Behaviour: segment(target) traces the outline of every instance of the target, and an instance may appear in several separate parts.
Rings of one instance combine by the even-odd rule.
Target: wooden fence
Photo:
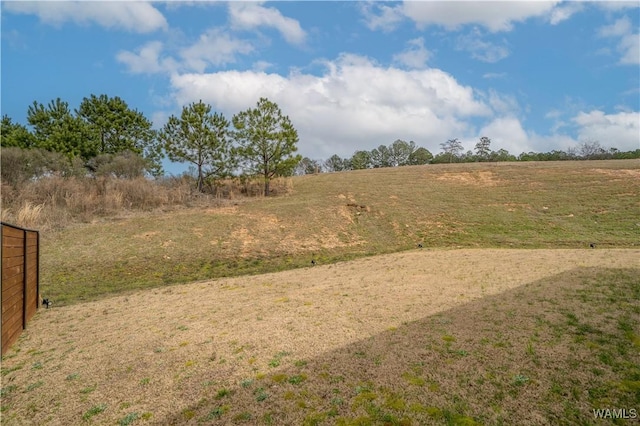
[[[2,243],[1,264],[2,273],[1,294],[1,351],[3,355],[18,338],[30,319],[34,316],[40,304],[39,289],[39,232],[22,228],[1,222],[1,239]]]

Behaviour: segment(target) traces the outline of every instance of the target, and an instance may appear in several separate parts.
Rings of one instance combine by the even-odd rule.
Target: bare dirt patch
[[[446,173],[445,173],[437,177],[437,180],[448,181],[471,185],[486,186],[495,186],[500,182],[492,171],[477,171],[475,172]]]
[[[420,250],[277,273],[188,284],[138,292],[74,306],[40,310],[14,348],[3,361],[3,389],[13,386],[9,399],[3,398],[3,424],[77,424],[94,409],[94,422],[111,425],[134,413],[154,424],[195,423],[200,401],[211,405],[211,422],[227,411],[236,412],[221,423],[238,423],[256,407],[261,407],[260,389],[267,394],[283,393],[273,404],[312,404],[315,398],[330,401],[336,395],[298,395],[296,382],[320,380],[325,373],[314,371],[291,375],[290,368],[319,360],[331,370],[327,379],[358,368],[358,359],[376,360],[354,354],[355,364],[331,363],[336,351],[430,316],[439,321],[437,314],[581,267],[640,268],[640,250]],[[379,380],[389,387],[431,386],[424,379],[428,364],[410,366],[400,377],[380,375]],[[402,352],[415,338],[418,328],[407,335],[397,332],[389,341],[382,358],[401,362],[411,352]],[[231,395],[259,381],[267,381],[247,394],[252,400],[234,401]],[[284,424],[299,424],[313,412],[303,411],[280,419]],[[431,354],[429,347],[422,347],[418,358],[427,363]],[[497,360],[474,360],[478,370]],[[461,337],[443,335],[440,344]],[[392,396],[378,396],[393,405]],[[442,378],[437,386],[451,388]],[[514,315],[512,326],[517,327],[518,315]]]
[[[615,178],[622,179],[626,179],[631,178],[640,179],[640,170],[636,169],[592,169],[594,172],[604,174]]]

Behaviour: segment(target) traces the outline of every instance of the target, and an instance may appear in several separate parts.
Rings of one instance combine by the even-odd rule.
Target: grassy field
[[[132,212],[42,233],[41,292],[55,301],[52,309],[40,309],[16,344],[3,356],[0,413],[2,425],[44,424],[155,425],[188,424],[327,425],[512,425],[628,424],[639,420],[596,419],[593,410],[612,410],[629,416],[640,413],[640,160],[600,162],[448,165],[359,171],[292,178],[289,195],[263,199],[237,199],[223,204],[141,213]]]
[[[40,311],[2,364],[2,425],[44,424],[105,424],[412,425],[449,424],[589,425],[614,424],[613,420],[595,420],[593,409],[640,410],[640,249],[525,250],[503,249],[416,250],[251,277],[237,277],[136,292],[92,302]]]
[[[640,160],[616,160],[610,161],[468,164],[406,167],[293,177],[291,194],[282,197],[236,200],[222,207],[198,207],[166,212],[132,213],[72,226],[64,230],[42,232],[42,292],[59,306],[94,299],[110,293],[227,276],[262,273],[306,266],[314,257],[320,264],[409,249],[421,242],[425,247],[552,248],[585,248],[593,241],[601,248],[637,247],[640,236]]]

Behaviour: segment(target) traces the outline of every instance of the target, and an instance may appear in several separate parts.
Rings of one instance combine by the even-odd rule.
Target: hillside
[[[187,208],[169,212],[131,213],[87,224],[76,225],[60,231],[42,232],[41,293],[62,305],[92,299],[105,294],[160,285],[251,273],[258,273],[308,266],[312,258],[320,264],[413,248],[420,242],[425,248],[586,248],[592,241],[599,248],[636,248],[640,237],[640,160],[617,160],[609,161],[432,165],[355,171],[293,177],[289,195],[267,198],[233,200],[221,207]]]

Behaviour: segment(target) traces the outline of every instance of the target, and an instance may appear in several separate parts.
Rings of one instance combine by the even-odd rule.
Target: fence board
[[[24,267],[20,266],[20,270],[18,274],[14,274],[10,276],[3,277],[2,282],[2,288],[9,288],[15,286],[22,287],[24,276],[23,268]]]
[[[5,344],[11,345],[16,342],[16,341],[19,337],[21,334],[22,330],[21,323],[17,323],[17,327],[6,328],[8,329],[2,334],[3,347],[3,349],[6,341],[7,343]]]
[[[2,244],[3,248],[7,248],[22,247],[24,244],[24,240],[21,238],[3,236],[2,240]]]
[[[6,326],[2,333],[2,340],[4,341],[12,336],[17,334],[19,336],[22,330],[22,325],[21,321],[17,321],[17,322],[10,324]]]
[[[19,277],[19,278],[23,276],[24,272],[24,265],[20,265],[13,267],[4,269],[2,273],[2,277],[3,283],[6,279],[8,281],[14,278],[15,277]]]
[[[2,291],[2,297],[9,297],[13,294],[17,292],[23,292],[22,287],[23,289],[22,281],[20,277],[16,277],[11,281],[3,282]]]
[[[4,258],[20,256],[23,256],[24,252],[22,246],[20,247],[11,247],[3,248],[2,253],[2,257]]]
[[[6,316],[6,321],[3,321],[3,325],[11,326],[15,322],[19,323],[22,327],[22,318],[21,314],[23,306],[22,298],[18,299],[15,299],[15,301],[5,307],[3,305],[3,316]]]
[[[12,257],[10,258],[6,258],[2,259],[2,263],[5,268],[18,266],[23,264],[23,258],[21,257]]]
[[[39,231],[32,231],[2,223],[2,288],[0,293],[2,317],[1,332],[1,350],[3,355],[17,339],[39,307]]]
[[[14,227],[8,226],[4,226],[3,229],[3,235],[16,237],[18,238],[22,238],[23,236],[24,230]]]
[[[23,288],[20,282],[20,284],[12,286],[2,290],[3,307],[5,303],[11,303],[12,300],[17,297],[20,297],[20,300],[22,300],[23,292]]]
[[[19,274],[15,274],[9,277],[3,277],[2,284],[3,290],[6,288],[11,288],[15,286],[21,288],[23,283],[24,275],[22,271],[22,269]]]
[[[3,323],[10,324],[17,320],[21,323],[21,315],[17,315],[22,311],[23,300],[22,297],[18,296],[7,302],[2,308],[2,314],[7,317],[3,319]]]
[[[2,297],[4,297],[5,293],[5,292],[9,292],[13,293],[17,289],[22,289],[23,285],[22,278],[22,276],[15,276],[8,280],[3,280],[2,291]]]
[[[7,348],[8,347],[14,344],[17,340],[21,334],[22,330],[22,327],[18,326],[17,328],[7,329],[8,330],[4,333],[2,335],[3,349],[7,344]]]

